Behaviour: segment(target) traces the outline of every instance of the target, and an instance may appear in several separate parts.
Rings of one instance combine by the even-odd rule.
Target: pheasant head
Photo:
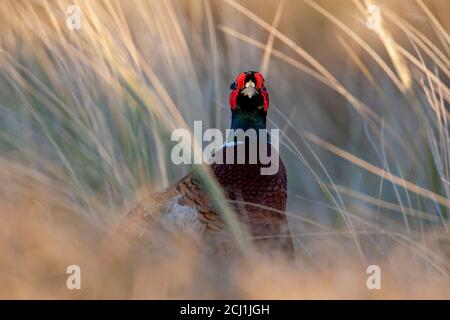
[[[251,129],[266,129],[266,117],[269,106],[269,95],[265,85],[264,77],[258,72],[252,71],[246,71],[238,74],[235,80],[230,87],[231,91],[229,100],[232,113],[232,118],[231,129],[240,129],[244,130]]]

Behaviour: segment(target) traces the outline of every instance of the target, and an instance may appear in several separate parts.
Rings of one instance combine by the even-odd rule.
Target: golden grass
[[[206,255],[187,238],[176,237],[162,247],[151,248],[137,247],[125,242],[124,238],[116,237],[113,228],[98,228],[70,210],[75,209],[60,207],[57,199],[51,199],[52,189],[31,190],[27,185],[24,191],[19,185],[9,185],[22,196],[20,201],[2,202],[0,221],[0,247],[2,254],[0,261],[1,270],[0,281],[2,287],[0,298],[9,299],[182,299],[190,298],[291,299],[394,299],[402,298],[417,299],[449,299],[449,284],[442,280],[442,276],[423,267],[411,266],[409,253],[400,246],[393,248],[388,260],[377,260],[382,269],[382,290],[368,290],[366,286],[367,275],[364,266],[358,264],[345,246],[332,239],[338,236],[331,233],[301,234],[302,237],[316,237],[321,239],[314,244],[315,255],[328,258],[320,263],[298,263],[294,265],[279,258],[275,260],[261,254],[253,255],[251,259],[238,259],[228,260]],[[67,266],[77,263],[81,268],[81,290],[69,290],[65,288]],[[21,172],[10,172],[16,176]]]
[[[449,83],[449,4],[445,1],[410,1],[408,5],[395,1],[296,1],[211,1],[205,0],[155,1],[11,1],[4,1],[0,9],[0,226],[0,298],[297,298],[449,298],[450,241],[448,228],[450,167],[448,122],[450,97]],[[282,155],[289,174],[288,216],[295,239],[297,258],[296,264],[253,250],[246,233],[222,199],[222,192],[204,167],[201,171],[210,191],[246,258],[226,260],[208,255],[190,237],[174,234],[153,247],[134,245],[115,235],[116,224],[136,199],[168,186],[191,168],[173,166],[170,160],[170,132],[176,128],[192,128],[194,120],[203,120],[203,128],[229,126],[228,85],[238,71],[260,68],[266,76],[271,98],[269,125],[282,129]],[[80,6],[82,14],[82,30],[67,30],[64,11],[72,2]],[[82,270],[82,291],[65,289],[67,265],[78,264]],[[382,290],[367,290],[365,269],[371,263],[382,268]],[[379,33],[366,29],[367,6],[372,3],[381,7],[382,25]],[[198,142],[194,152],[201,152]]]

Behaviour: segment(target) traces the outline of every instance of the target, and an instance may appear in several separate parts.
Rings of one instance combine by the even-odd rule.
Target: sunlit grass
[[[244,291],[244,297],[397,297],[440,296],[448,286],[449,256],[448,214],[450,205],[449,114],[449,37],[448,4],[444,1],[410,1],[408,5],[395,2],[343,1],[339,5],[328,1],[265,1],[206,1],[95,1],[4,1],[0,9],[0,173],[0,226],[6,232],[0,244],[5,250],[0,265],[9,270],[12,263],[21,263],[20,271],[4,276],[11,291],[0,292],[3,297],[73,296],[39,281],[39,289],[25,280],[29,274],[33,278],[33,264],[51,273],[64,273],[64,265],[78,259],[88,261],[90,289],[76,297],[221,297]],[[117,222],[136,201],[175,182],[192,168],[175,166],[170,159],[170,133],[177,128],[192,128],[194,120],[203,120],[203,127],[229,127],[228,85],[238,71],[260,69],[266,76],[271,98],[269,125],[281,129],[282,156],[288,170],[288,216],[295,239],[298,264],[272,264],[263,256],[255,257],[245,230],[236,221],[206,168],[199,170],[242,251],[259,264],[253,271],[246,261],[229,268],[230,287],[222,292],[217,283],[200,294],[193,285],[204,269],[217,276],[225,267],[205,258],[196,264],[198,249],[174,240],[174,255],[148,251],[141,257],[111,235]],[[365,289],[365,269],[368,264],[379,264],[387,271],[388,287],[378,294]],[[70,30],[65,26],[66,5],[76,3],[82,10],[82,29]],[[376,32],[365,27],[368,4],[380,5],[382,17],[382,31]],[[106,269],[117,277],[106,294],[107,280],[93,277]],[[415,289],[428,285],[435,290],[409,292],[405,284],[419,274]],[[274,283],[261,288],[256,278],[269,275]],[[353,284],[343,288],[332,284],[339,276]],[[163,285],[146,288],[139,285],[143,278]],[[23,247],[24,255],[34,259],[17,258],[17,246]],[[40,245],[54,247],[49,255],[41,253]],[[177,273],[174,266],[185,265],[187,273]],[[94,259],[90,248],[103,252]],[[36,247],[29,244],[43,234]],[[157,271],[160,263],[168,271]],[[59,245],[66,237],[72,242]],[[325,274],[334,279],[320,280]],[[356,270],[351,281],[350,269]]]

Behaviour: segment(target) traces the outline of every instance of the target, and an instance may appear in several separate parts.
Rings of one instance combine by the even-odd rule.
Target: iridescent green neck
[[[232,110],[232,116],[231,129],[238,130],[236,129],[241,129],[245,131],[249,129],[253,129],[257,130],[262,129],[266,129],[266,117],[267,113],[263,111],[259,110],[246,111],[242,110]]]

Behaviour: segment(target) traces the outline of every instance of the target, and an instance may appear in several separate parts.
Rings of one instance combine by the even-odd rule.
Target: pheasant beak
[[[247,98],[251,98],[258,93],[258,92],[257,88],[256,90],[255,83],[251,80],[246,83],[245,82],[245,87],[241,92],[242,95],[249,97]]]

